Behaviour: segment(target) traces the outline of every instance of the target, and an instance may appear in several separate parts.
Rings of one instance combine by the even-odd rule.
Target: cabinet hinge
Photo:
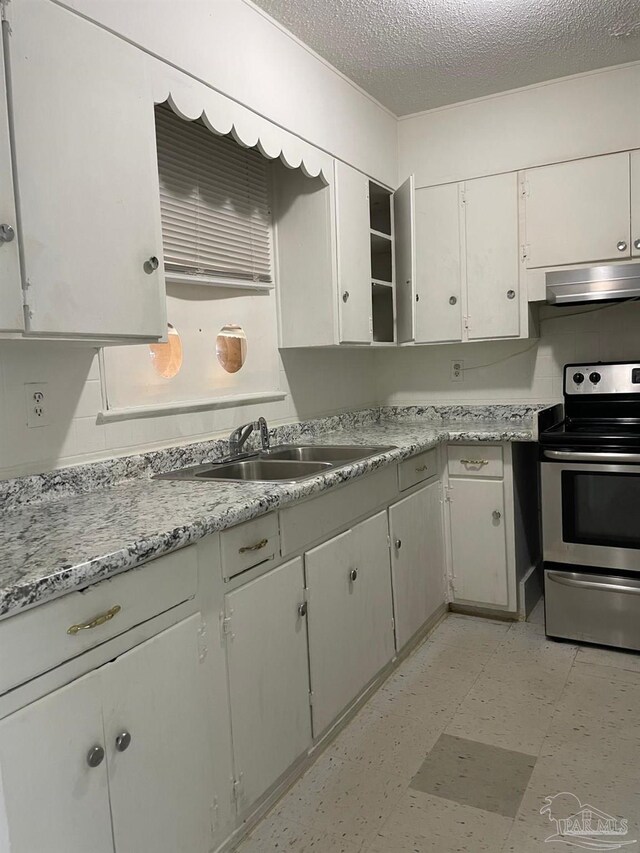
[[[521,247],[521,258],[523,261],[527,259],[529,255],[529,248],[528,244],[523,244]]]
[[[463,320],[463,325],[465,330],[469,330],[470,328],[470,316],[468,315],[464,315]]]
[[[460,191],[460,201],[461,205],[466,205],[467,203],[466,191],[462,188]]]
[[[228,638],[233,639],[235,635],[232,631],[231,618],[230,616],[224,616],[221,621],[222,635],[224,640]]]
[[[309,696],[309,705],[312,706],[313,706],[314,703],[313,698],[313,691],[309,691],[308,698]]]
[[[240,772],[237,778],[233,779],[232,784],[232,796],[233,800],[237,803],[242,797],[244,792],[243,785],[243,774],[244,773]]]
[[[522,179],[520,185],[520,193],[523,198],[530,197],[530,187],[529,183],[526,179]]]
[[[390,551],[391,549],[391,539],[390,535],[387,535],[387,544]]]
[[[392,630],[395,632],[395,619],[393,616],[391,619]]]
[[[199,661],[202,663],[206,658],[208,653],[207,638],[207,625],[203,618],[198,628],[198,643]]]
[[[8,10],[10,0],[0,0],[0,21],[7,22],[9,21]]]
[[[444,499],[445,502],[451,503],[452,499],[451,494],[452,490],[450,486],[446,486],[443,491]]]
[[[210,824],[212,838],[214,836],[218,825],[218,801],[216,796],[210,806]]]

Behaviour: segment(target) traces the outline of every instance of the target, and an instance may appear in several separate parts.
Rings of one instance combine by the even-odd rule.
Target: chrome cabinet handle
[[[619,241],[617,244],[617,249],[622,252],[626,250],[627,249],[627,245],[626,241]]]
[[[99,615],[90,621],[85,623],[76,624],[71,626],[66,630],[69,635],[76,635],[81,631],[93,629],[100,626],[113,619],[115,615],[121,611],[121,605],[115,605],[105,612]]]
[[[640,239],[636,239],[633,244],[635,249],[638,250],[640,250]]]
[[[501,518],[501,512],[497,510],[494,510],[492,514],[492,516],[495,521],[499,521]]]
[[[511,300],[513,300],[514,299],[516,294],[514,289],[509,289],[506,294],[508,299]]]
[[[452,306],[457,304],[457,297],[452,295],[449,299],[449,304],[452,305]]]
[[[394,543],[397,550],[400,550],[402,546],[402,540],[398,538],[398,539],[395,540],[395,543]]]
[[[308,607],[306,602],[303,602],[298,605],[297,611],[300,618],[304,618],[307,614]]]
[[[249,546],[243,546],[239,548],[239,553],[242,554],[248,552],[258,551],[267,546],[269,539],[265,538],[254,544]]]
[[[144,270],[147,274],[151,274],[159,268],[159,261],[156,256],[152,256],[144,262],[143,266]]]
[[[350,294],[348,290],[345,290],[342,295],[342,299],[345,304],[348,301]]]
[[[15,236],[15,232],[13,227],[10,224],[4,223],[0,225],[0,242],[12,242]]]
[[[132,739],[130,733],[125,730],[118,735],[115,740],[115,747],[118,752],[122,752],[126,751],[130,744]]]
[[[481,466],[489,464],[488,460],[461,459],[460,462],[465,465],[472,465]]]
[[[349,574],[349,578],[351,582],[355,582],[356,581],[358,576],[358,572],[357,568],[355,568],[351,570]]]
[[[95,745],[88,751],[86,759],[89,767],[94,768],[98,767],[102,762],[104,758],[105,754],[103,747],[99,745]]]

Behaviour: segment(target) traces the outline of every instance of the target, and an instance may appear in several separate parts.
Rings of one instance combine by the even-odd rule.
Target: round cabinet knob
[[[123,731],[116,737],[115,742],[116,750],[119,752],[124,752],[129,746],[131,742],[132,738],[130,733],[126,731]]]
[[[350,296],[349,291],[345,290],[342,295],[342,299],[345,304],[348,301],[349,297]]]
[[[307,604],[308,603],[304,602],[298,605],[298,615],[300,618],[304,618],[307,614]]]
[[[495,521],[499,521],[501,518],[501,512],[497,510],[494,510],[492,514],[493,518]]]
[[[638,250],[640,250],[640,239],[636,239],[633,244],[635,249]]]
[[[159,268],[159,261],[156,256],[152,256],[145,261],[143,266],[144,270],[147,274],[151,274]]]
[[[102,762],[104,758],[105,754],[104,750],[100,745],[95,745],[88,751],[87,756],[87,764],[92,768],[98,767]]]
[[[573,375],[573,380],[576,385],[581,385],[584,381],[584,374],[578,372]]]
[[[8,224],[4,223],[0,225],[0,242],[10,242],[14,240],[15,234],[14,228]]]
[[[395,546],[397,550],[400,550],[402,546],[402,542],[401,539],[396,539],[395,542]]]
[[[514,290],[512,289],[511,289],[507,291],[507,297],[509,300],[513,300],[515,298],[516,294]]]
[[[601,379],[601,375],[597,372],[593,371],[595,372],[590,373],[589,377],[590,381],[594,384],[598,384],[599,383]]]
[[[457,297],[452,295],[449,299],[449,304],[452,305],[452,306],[457,304]]]
[[[349,574],[349,578],[351,582],[355,582],[356,581],[358,576],[358,572],[357,568],[355,568],[351,570]]]
[[[620,241],[617,243],[617,247],[618,251],[624,252],[627,248],[627,243],[624,241]]]

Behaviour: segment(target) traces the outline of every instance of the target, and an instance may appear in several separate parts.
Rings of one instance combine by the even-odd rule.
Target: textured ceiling
[[[597,68],[640,59],[640,0],[253,0],[258,5],[326,59],[399,116]]]

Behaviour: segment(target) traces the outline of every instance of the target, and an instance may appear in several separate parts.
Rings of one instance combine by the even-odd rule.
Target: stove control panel
[[[615,363],[613,364],[578,365],[566,365],[564,371],[564,390],[565,396],[582,396],[600,394],[640,394],[640,363]]]

